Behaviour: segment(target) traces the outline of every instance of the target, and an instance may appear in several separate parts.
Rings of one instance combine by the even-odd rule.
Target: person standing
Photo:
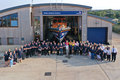
[[[60,47],[60,43],[58,43],[57,46],[57,55],[60,55],[60,51],[59,53]]]
[[[23,48],[23,47],[22,45],[20,49],[21,49],[22,60],[26,59],[25,58],[23,51],[24,51]]]
[[[17,58],[16,51],[13,51],[13,62],[16,63],[17,62]]]
[[[8,62],[9,58],[7,51],[6,50],[3,57],[5,61],[5,67],[8,66]]]
[[[60,54],[58,54],[63,56],[63,46],[61,42],[59,48]]]
[[[42,48],[42,55],[44,55],[45,51],[44,53],[44,48],[45,46],[43,41],[41,46]]]
[[[69,45],[70,51],[70,56],[72,53],[72,41],[70,39]]]
[[[110,61],[111,57],[111,52],[109,47],[107,50],[107,60]]]
[[[113,45],[112,52],[112,61],[115,62],[116,60],[117,50]]]
[[[104,57],[103,55],[105,61],[107,54],[107,48],[106,48],[102,51],[104,51]]]
[[[100,54],[101,60],[103,63],[103,57],[104,53],[103,49],[100,48]]]
[[[50,54],[52,54],[53,51],[52,48],[53,45],[51,41],[49,45],[50,50]]]
[[[40,44],[39,43],[38,49],[39,53],[38,51],[38,56],[41,56],[42,48]]]
[[[91,47],[91,59],[94,59],[95,52],[94,47]]]
[[[69,42],[67,40],[65,44],[66,44],[66,56],[69,56]]]
[[[22,61],[22,53],[21,49],[19,49],[18,53],[18,57],[20,64]]]
[[[10,61],[10,67],[14,66],[13,65],[13,56],[11,51],[10,53],[9,59]]]

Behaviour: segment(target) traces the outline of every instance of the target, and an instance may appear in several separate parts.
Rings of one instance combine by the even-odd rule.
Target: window
[[[16,13],[17,14],[12,14],[11,17],[11,26],[15,27],[18,26],[18,14]]]
[[[1,17],[0,18],[0,27],[18,27],[18,13],[15,13],[13,14]]]
[[[14,43],[14,38],[9,38],[11,37],[7,38],[7,41],[8,45],[13,45]]]
[[[35,16],[34,19],[34,25],[36,26],[40,25],[40,17],[39,16]]]
[[[10,15],[8,16],[6,16],[6,26],[9,27],[11,26],[10,19]]]
[[[0,39],[0,46],[1,44],[1,37]]]
[[[2,17],[3,22],[1,23],[3,23],[2,26],[3,27],[7,27],[6,24],[6,16]]]

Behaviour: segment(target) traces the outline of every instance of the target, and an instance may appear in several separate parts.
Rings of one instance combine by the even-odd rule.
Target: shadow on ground
[[[67,66],[68,67],[77,67],[84,66],[97,65],[99,61],[99,64],[110,63],[107,61],[102,62],[94,59],[94,60],[91,59],[87,56],[73,55],[72,54],[71,58],[68,58],[64,56],[66,55],[62,56],[50,55],[52,56],[48,56],[34,57],[31,58],[49,58],[55,60],[57,64],[61,63]],[[63,60],[67,60],[67,62],[63,62]]]

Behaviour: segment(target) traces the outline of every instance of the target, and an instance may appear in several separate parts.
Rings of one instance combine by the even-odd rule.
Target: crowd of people
[[[113,46],[111,50],[109,46],[106,47],[102,44],[91,43],[88,41],[78,42],[80,41],[70,40],[71,41],[66,40],[65,42],[57,43],[55,41],[51,42],[47,40],[43,41],[37,40],[38,41],[33,41],[28,44],[24,44],[26,45],[20,47],[18,50],[16,47],[14,51],[11,51],[9,48],[9,51],[5,51],[4,55],[5,65],[5,66],[9,66],[11,67],[17,63],[21,63],[25,58],[28,58],[34,56],[51,55],[61,55],[59,56],[68,55],[66,56],[73,55],[81,55],[88,56],[92,59],[96,59],[102,61],[102,62],[106,60],[108,61],[112,61],[114,62],[116,61],[117,49]]]

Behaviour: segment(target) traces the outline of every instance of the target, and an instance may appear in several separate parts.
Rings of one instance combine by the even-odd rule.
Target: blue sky
[[[33,2],[34,4],[39,3],[57,3],[55,2],[60,3],[62,2],[63,3],[71,3],[85,5],[94,7],[91,9],[120,9],[120,0],[33,0]],[[26,4],[30,4],[31,2],[31,0],[0,0],[0,10],[5,9],[7,8],[16,6]]]

